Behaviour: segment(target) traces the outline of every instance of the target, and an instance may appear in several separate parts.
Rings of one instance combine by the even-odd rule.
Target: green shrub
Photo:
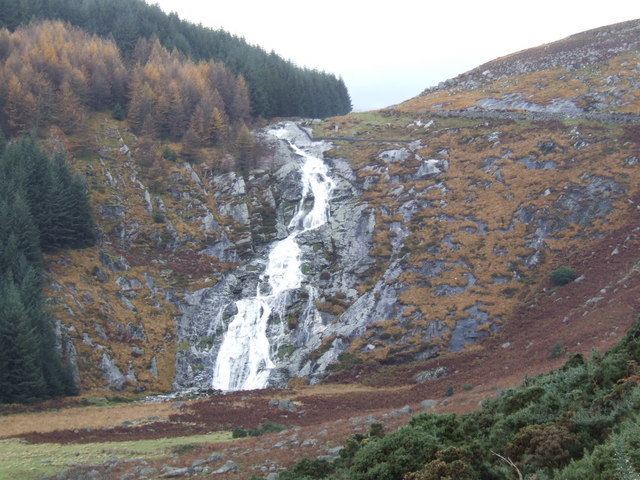
[[[176,162],[178,158],[178,156],[176,152],[171,148],[169,146],[165,146],[163,150],[162,155],[163,159],[168,160],[166,161]]]
[[[153,221],[156,223],[164,223],[166,222],[166,218],[163,212],[157,211],[157,210],[153,212]]]
[[[573,281],[578,278],[578,274],[575,270],[570,267],[566,266],[561,266],[554,270],[551,274],[551,279],[552,283],[556,286],[562,286],[567,284]]]
[[[332,463],[324,459],[303,459],[295,465],[289,470],[280,474],[278,478],[280,480],[299,480],[322,479],[333,473],[335,469]]]
[[[120,103],[117,103],[114,107],[112,111],[112,118],[119,121],[124,120],[126,117],[126,112],[125,110]]]
[[[235,428],[232,432],[232,438],[236,438],[255,437],[263,435],[263,434],[280,432],[286,429],[286,426],[273,422],[265,422],[257,427],[249,429],[245,429],[241,427]]]
[[[552,359],[556,359],[561,357],[565,353],[565,349],[561,343],[558,342],[554,344],[554,345],[551,349],[549,354],[549,358]]]
[[[248,431],[241,427],[237,427],[239,428],[235,428],[232,432],[232,438],[244,438],[248,436]]]

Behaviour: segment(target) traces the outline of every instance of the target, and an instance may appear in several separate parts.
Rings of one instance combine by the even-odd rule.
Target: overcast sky
[[[224,29],[268,50],[272,50],[298,64],[331,72],[343,77],[349,89],[355,109],[364,110],[389,106],[416,95],[425,88],[492,59],[515,51],[556,40],[587,29],[640,17],[640,0],[533,0],[525,2],[510,0],[324,0],[309,2],[302,0],[150,0],[167,12],[176,11],[182,18],[211,27]]]

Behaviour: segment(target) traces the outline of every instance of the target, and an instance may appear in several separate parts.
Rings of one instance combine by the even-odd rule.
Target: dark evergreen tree
[[[22,302],[18,291],[9,273],[6,273],[0,292],[0,353],[0,402],[30,402],[46,396],[47,388],[39,363],[37,332],[33,327]]]
[[[54,334],[54,321],[46,311],[42,291],[42,249],[78,248],[90,245],[95,241],[95,230],[90,211],[86,190],[82,181],[69,170],[64,157],[49,158],[30,136],[10,143],[0,157],[0,402],[27,402],[59,395],[77,393],[71,370],[60,355],[57,338]]]

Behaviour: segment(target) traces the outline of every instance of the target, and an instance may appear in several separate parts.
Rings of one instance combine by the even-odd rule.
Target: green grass
[[[30,444],[18,439],[0,440],[0,480],[29,480],[42,478],[64,470],[72,465],[81,464],[100,464],[114,457],[125,460],[135,458],[158,458],[186,448],[191,449],[197,446],[230,440],[232,435],[227,432],[217,432],[210,434],[147,440],[77,444]]]

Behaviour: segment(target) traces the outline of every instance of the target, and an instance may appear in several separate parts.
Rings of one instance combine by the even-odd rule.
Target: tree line
[[[65,21],[104,38],[112,38],[127,59],[134,54],[138,40],[156,38],[169,51],[177,50],[195,61],[205,61],[214,60],[222,63],[235,74],[240,75],[246,80],[249,91],[253,115],[266,117],[287,116],[323,117],[348,113],[351,109],[351,101],[346,87],[342,79],[330,74],[311,69],[301,68],[275,54],[249,44],[243,39],[221,30],[214,30],[182,20],[175,14],[165,14],[157,5],[148,5],[144,0],[31,0],[27,2],[20,0],[0,0],[0,25],[12,31],[37,19],[56,19]]]
[[[85,187],[81,179],[72,174],[63,156],[48,157],[32,138],[28,136],[1,147],[3,152],[0,156],[0,402],[28,402],[77,392],[69,363],[61,356],[61,347],[54,333],[54,322],[45,305],[43,293],[43,253],[68,248],[81,248],[95,243],[95,231]]]

